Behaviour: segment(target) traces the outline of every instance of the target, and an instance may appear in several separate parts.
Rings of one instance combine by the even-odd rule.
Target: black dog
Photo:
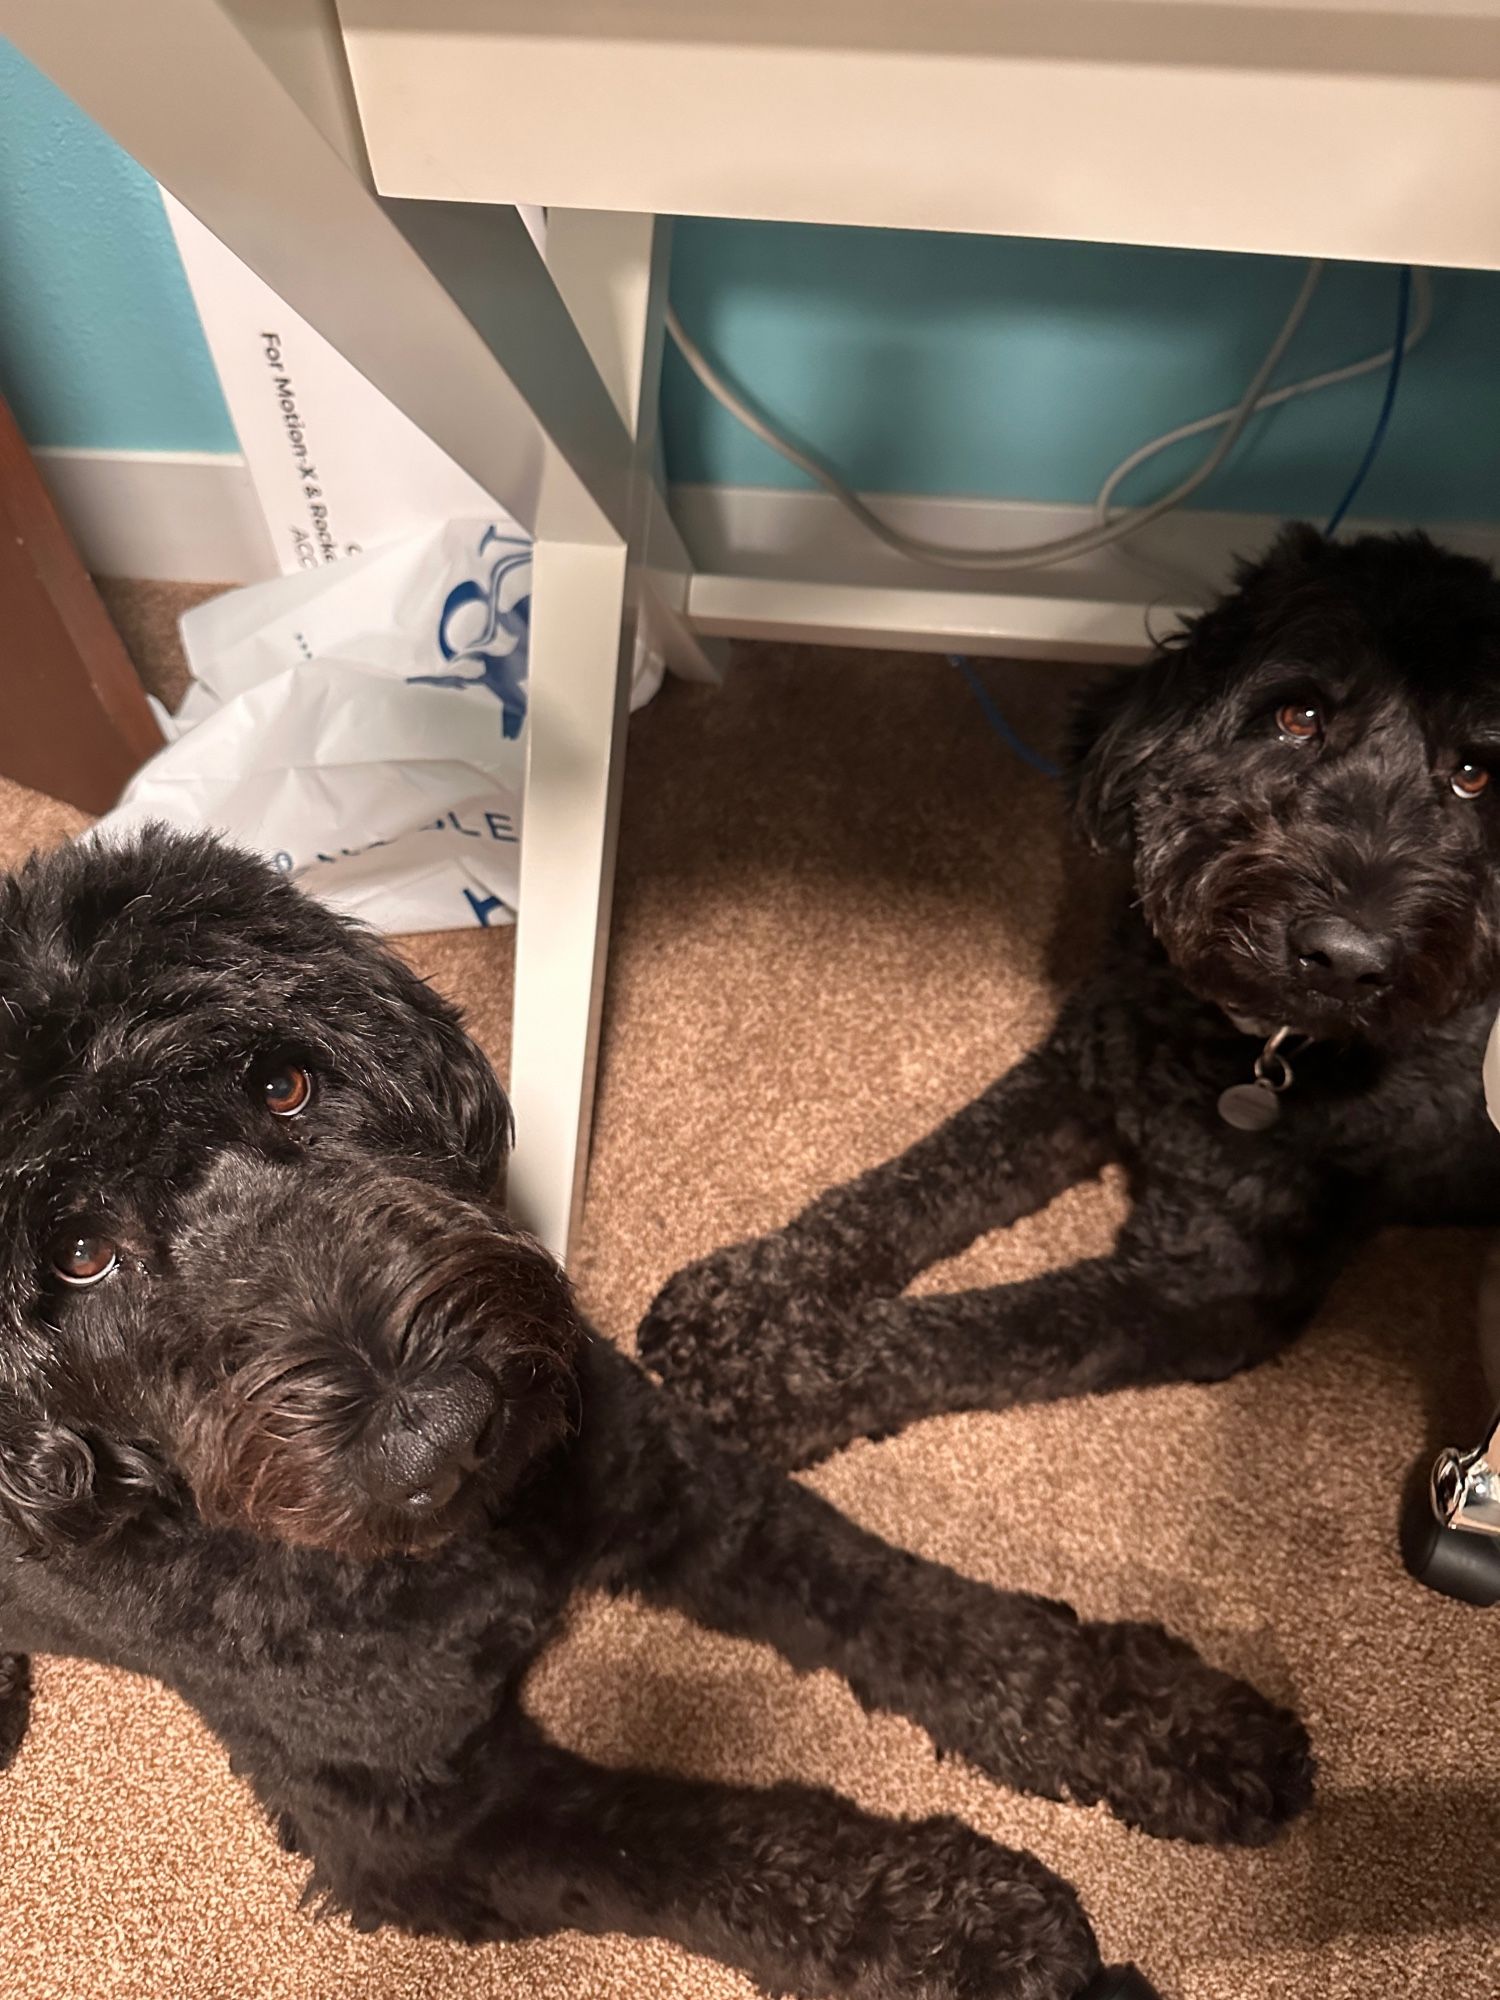
[[[1005,1785],[1110,1807],[1150,1833],[1258,1843],[1307,1801],[1311,1769],[1298,1723],[1152,1627],[1084,1624],[1062,1604],[994,1591],[890,1548],[748,1453],[718,1443],[578,1322],[564,1277],[489,1201],[509,1137],[506,1102],[451,1010],[391,956],[258,864],[206,841],[160,835],[123,851],[64,849],[0,884],[0,1311],[0,1762],[21,1740],[30,1649],[78,1654],[158,1675],[198,1709],[312,1872],[310,1892],[354,1919],[476,1941],[576,1929],[663,1935],[799,1993],[1063,2000],[1098,1971],[1097,1947],[1072,1891],[1040,1864],[944,1818],[902,1825],[812,1788],[739,1789],[595,1767],[545,1737],[520,1706],[520,1683],[582,1586],[632,1592],[775,1647],[799,1670],[834,1667],[868,1707],[902,1713]]]
[[[1099,974],[1072,996],[1042,1047],[906,1154],[822,1196],[781,1231],[710,1256],[669,1281],[640,1329],[641,1357],[723,1429],[780,1463],[800,1463],[935,1413],[1229,1374],[1272,1354],[1302,1328],[1360,1241],[1384,1225],[1500,1220],[1500,1140],[1484,1113],[1479,1069],[1500,983],[1500,587],[1486,568],[1414,536],[1335,544],[1295,527],[1215,606],[1141,670],[1112,677],[1083,700],[1069,766],[1076,816],[1092,843],[1131,855],[1135,895]],[[1135,1203],[1113,1254],[1009,1286],[948,1296],[899,1296],[925,1266],[1034,1211],[1111,1159],[1125,1163]]]

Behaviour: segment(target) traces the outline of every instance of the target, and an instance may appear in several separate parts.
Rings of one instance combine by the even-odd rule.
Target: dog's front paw
[[[25,1734],[29,1718],[31,1695],[31,1680],[28,1657],[20,1654],[0,1654],[0,1772],[8,1767],[15,1758]]]
[[[820,1393],[839,1316],[820,1290],[817,1273],[787,1231],[734,1244],[683,1268],[668,1281],[643,1317],[637,1336],[638,1357],[671,1391],[693,1405],[712,1428],[789,1462],[816,1454],[816,1440],[793,1439],[787,1427],[807,1399],[795,1386],[804,1377],[815,1377]]]
[[[730,1245],[681,1268],[662,1288],[643,1317],[638,1334],[638,1351],[642,1362],[690,1394],[708,1371],[755,1341],[761,1329],[804,1284],[806,1274],[781,1232]]]
[[[870,1366],[881,1357],[878,1333],[872,1338],[871,1305],[862,1306],[836,1271],[828,1249],[793,1225],[784,1231],[733,1245],[682,1269],[664,1286],[638,1328],[639,1359],[718,1434],[735,1440],[777,1465],[796,1469],[816,1462],[860,1437],[883,1435],[907,1418],[886,1408]]]
[[[1144,1624],[1103,1624],[1083,1628],[1097,1671],[1087,1793],[1104,1798],[1119,1817],[1153,1835],[1205,1843],[1265,1844],[1311,1801],[1315,1766],[1305,1729],[1296,1716],[1230,1675],[1207,1664],[1185,1643]]]

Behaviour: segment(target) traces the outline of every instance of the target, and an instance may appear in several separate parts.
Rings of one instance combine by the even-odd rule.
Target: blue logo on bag
[[[488,527],[476,551],[481,556],[494,544],[500,549],[484,581],[468,579],[454,587],[444,601],[437,628],[437,643],[444,659],[457,667],[474,664],[478,672],[409,675],[406,682],[452,689],[483,687],[501,703],[503,738],[513,741],[520,733],[525,716],[529,636],[530,592],[529,587],[502,607],[504,580],[530,564],[531,545],[503,535],[495,526]],[[483,607],[482,623],[474,633],[471,607]],[[455,644],[451,629],[456,619],[461,633],[469,628],[462,644]]]

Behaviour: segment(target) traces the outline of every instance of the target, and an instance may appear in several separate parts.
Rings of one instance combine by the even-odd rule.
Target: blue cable
[[[948,660],[962,675],[987,722],[1014,755],[1026,764],[1046,777],[1057,778],[1060,774],[1058,766],[1030,746],[1012,728],[984,686],[971,661],[966,656],[950,655]]]
[[[1324,531],[1326,538],[1333,538],[1366,480],[1386,437],[1400,382],[1409,315],[1412,280],[1411,266],[1400,267],[1396,325],[1384,392],[1377,419],[1359,465]],[[949,662],[961,672],[987,722],[1010,751],[1029,767],[1052,779],[1060,776],[1058,767],[1031,747],[1015,732],[983,685],[971,662],[965,656],[949,655]]]
[[[1393,410],[1401,376],[1410,305],[1412,271],[1410,266],[1402,266],[1399,273],[1396,327],[1384,394],[1376,422],[1360,464],[1324,531],[1328,539],[1334,536],[1367,478],[1384,440]]]

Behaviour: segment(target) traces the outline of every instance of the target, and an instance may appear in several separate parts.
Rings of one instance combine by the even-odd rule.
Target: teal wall
[[[1060,502],[1090,501],[1107,472],[1143,440],[1238,399],[1293,300],[1305,267],[1292,260],[1094,245],[684,220],[677,225],[672,294],[687,329],[783,427],[818,446],[854,484],[871,490],[951,493]],[[1385,447],[1360,501],[1362,511],[1410,520],[1500,520],[1500,274],[1438,273],[1434,329],[1408,363]],[[1267,414],[1197,504],[1316,517],[1334,506],[1368,439],[1383,387],[1370,376]],[[675,354],[668,357],[664,417],[669,466],[678,480],[790,485],[804,480],[711,402]],[[1387,345],[1394,324],[1396,273],[1372,265],[1331,267],[1278,379],[1317,372]],[[1121,498],[1148,498],[1195,462],[1202,441],[1156,461]]]
[[[1235,399],[1281,320],[1301,273],[1285,260],[1009,240],[686,220],[676,226],[672,293],[687,326],[766,408],[868,490],[958,493],[1039,501],[1087,501],[1114,462],[1150,435]],[[0,385],[34,444],[232,451],[236,443],[153,183],[0,40]],[[1405,520],[1500,520],[1500,275],[1439,273],[1435,330],[1409,364],[1387,445],[1361,500],[1362,510]],[[1380,381],[1370,377],[1263,418],[1198,504],[1318,517],[1334,504],[1363,448],[1379,402]],[[669,471],[678,480],[791,485],[800,477],[719,411],[669,353],[663,419]],[[1383,345],[1393,320],[1395,280],[1389,269],[1333,268],[1287,364],[1301,374]],[[1125,498],[1159,492],[1193,456],[1157,462]]]
[[[0,389],[33,445],[234,452],[237,444],[155,184],[52,85],[0,38]]]

